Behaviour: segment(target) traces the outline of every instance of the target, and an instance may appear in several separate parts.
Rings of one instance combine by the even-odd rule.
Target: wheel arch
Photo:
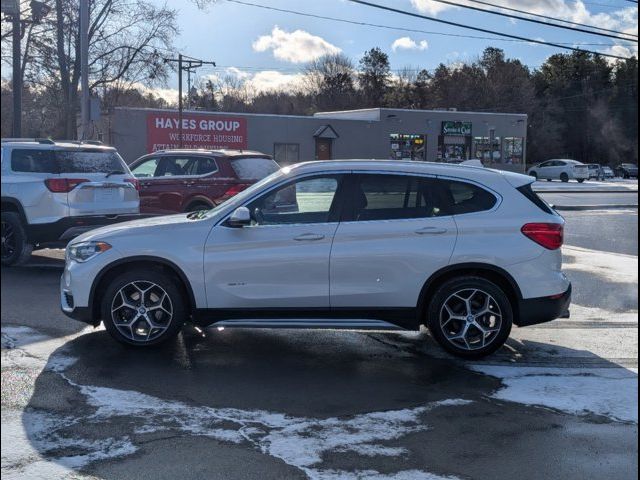
[[[187,304],[187,310],[189,314],[194,314],[196,310],[196,302],[192,287],[185,273],[174,263],[161,257],[147,256],[136,256],[117,260],[105,266],[96,276],[91,287],[89,299],[89,307],[92,313],[91,317],[96,325],[98,324],[101,316],[100,310],[101,296],[105,289],[106,283],[120,273],[138,267],[143,267],[159,269],[164,272],[176,278],[180,283],[179,287],[183,290]]]
[[[4,212],[14,212],[18,213],[22,221],[26,225],[27,223],[26,215],[24,209],[20,201],[12,197],[1,196],[1,210]]]
[[[514,323],[516,323],[519,316],[519,305],[522,298],[522,293],[516,281],[507,271],[500,267],[494,265],[482,263],[462,263],[460,264],[450,265],[441,269],[436,272],[426,281],[421,290],[417,306],[417,310],[420,324],[425,324],[426,320],[426,314],[429,303],[439,286],[446,281],[463,276],[475,276],[483,278],[492,282],[499,286],[505,292],[511,303],[514,316]]]
[[[210,208],[214,208],[215,203],[211,201],[208,197],[201,195],[195,195],[187,198],[183,203],[183,211],[187,211],[193,206],[200,203],[209,205]]]

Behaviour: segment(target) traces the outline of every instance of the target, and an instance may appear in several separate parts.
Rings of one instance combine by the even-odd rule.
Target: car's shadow
[[[602,417],[587,419],[518,404],[487,399],[502,386],[498,379],[470,371],[463,362],[446,356],[433,357],[434,342],[426,333],[400,334],[373,332],[267,330],[208,330],[203,337],[188,329],[173,342],[158,348],[144,350],[128,348],[114,342],[104,330],[79,336],[52,354],[50,364],[63,366],[63,373],[45,369],[36,380],[34,393],[23,416],[23,426],[34,449],[47,460],[68,466],[77,455],[108,460],[118,441],[123,442],[123,451],[139,449],[137,455],[125,457],[127,468],[118,460],[77,465],[76,469],[100,478],[122,478],[139,469],[152,478],[171,478],[175,472],[190,472],[193,467],[193,448],[216,448],[212,455],[198,456],[199,468],[205,468],[209,478],[224,478],[217,469],[222,467],[215,452],[223,455],[227,444],[218,438],[212,447],[209,436],[201,431],[222,411],[226,417],[224,425],[232,429],[238,418],[271,411],[304,422],[308,419],[349,418],[371,412],[405,411],[434,402],[461,399],[474,402],[457,410],[430,414],[428,420],[437,433],[426,433],[431,447],[410,447],[411,454],[399,456],[400,469],[429,467],[432,472],[467,474],[476,479],[488,474],[480,469],[480,458],[494,462],[495,444],[500,443],[501,461],[491,467],[495,478],[510,478],[526,448],[528,460],[543,477],[552,478],[554,469],[546,464],[545,455],[565,450],[575,466],[590,458],[594,447],[604,453],[633,446],[633,427],[613,423]],[[276,478],[300,473],[256,468],[275,460],[247,442],[242,454],[259,456],[233,471],[226,478]],[[523,357],[547,346],[533,342],[511,342],[492,359],[505,364],[523,362]],[[584,358],[605,368],[615,366],[591,353],[554,346],[558,357]],[[586,443],[575,442],[570,432],[585,421],[593,439]],[[474,451],[479,459],[462,465],[455,461],[456,451]],[[169,444],[182,453],[170,452],[171,466],[153,462]],[[377,456],[361,459],[364,466],[377,466],[385,457]],[[565,478],[585,478],[591,471],[578,468]],[[622,440],[613,434],[623,427],[632,429]],[[620,462],[620,468],[629,468],[629,458]],[[608,478],[620,478],[615,467]],[[261,424],[256,435],[263,435],[266,427]],[[197,417],[198,427],[190,424]]]

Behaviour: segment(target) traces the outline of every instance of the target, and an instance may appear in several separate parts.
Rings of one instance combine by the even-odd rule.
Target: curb
[[[553,208],[560,211],[577,211],[598,210],[621,209],[638,209],[638,204],[614,204],[610,205],[564,205],[566,206],[558,205],[554,205]]]

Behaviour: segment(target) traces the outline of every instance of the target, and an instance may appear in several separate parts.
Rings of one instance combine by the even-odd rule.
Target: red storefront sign
[[[217,149],[223,148],[234,149],[247,149],[247,122],[246,118],[211,115],[202,115],[184,114],[182,121],[182,148],[194,148]],[[158,150],[180,148],[179,136],[180,134],[178,113],[148,113],[147,118],[147,152],[153,152]]]

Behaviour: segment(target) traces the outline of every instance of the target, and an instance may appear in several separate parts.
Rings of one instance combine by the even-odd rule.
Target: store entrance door
[[[316,151],[315,156],[316,160],[332,160],[332,139],[328,138],[316,138]]]

